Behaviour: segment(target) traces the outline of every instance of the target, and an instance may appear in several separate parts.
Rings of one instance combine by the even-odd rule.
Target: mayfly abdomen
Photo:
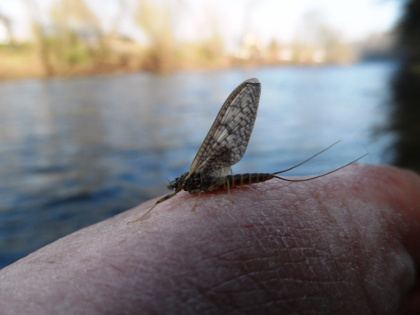
[[[273,174],[267,173],[245,173],[243,174],[238,174],[230,175],[226,178],[229,182],[229,186],[232,188],[233,187],[247,185],[262,182],[269,180],[273,178]],[[227,186],[227,183],[224,185]]]
[[[202,188],[203,191],[212,191],[218,189],[228,188],[232,188],[238,186],[249,185],[266,181],[272,179],[274,176],[274,174],[266,173],[246,173],[240,174],[229,175],[223,178],[214,178],[211,180],[203,183]]]

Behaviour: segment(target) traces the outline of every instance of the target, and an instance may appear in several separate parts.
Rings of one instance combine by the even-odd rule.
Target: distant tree
[[[124,18],[125,14],[129,9],[129,1],[127,0],[116,0],[117,6],[117,8],[115,16],[113,20],[110,34],[115,36],[119,34],[119,29]]]
[[[23,3],[26,8],[28,16],[28,20],[30,21],[31,25],[32,32],[34,37],[35,47],[38,52],[39,57],[42,67],[44,71],[44,75],[48,77],[54,74],[55,70],[51,59],[51,48],[48,42],[48,37],[46,33],[45,28],[41,20],[40,16],[39,8],[34,0],[23,0]]]
[[[272,39],[269,44],[267,48],[267,50],[269,61],[278,61],[279,51],[280,53],[280,46],[278,42],[274,39]]]
[[[39,55],[46,76],[50,76],[58,72],[62,72],[73,66],[84,62],[91,64],[100,63],[106,56],[107,50],[103,38],[103,34],[100,21],[87,5],[84,0],[57,0],[53,2],[49,14],[50,22],[46,23],[42,20],[39,8],[36,0],[22,0],[28,12],[28,17],[31,22],[35,45]]]
[[[176,42],[175,30],[180,17],[180,13],[182,8],[182,0],[157,0],[153,1],[149,0],[137,0],[137,8],[135,12],[135,19],[138,24],[146,36],[148,41],[149,50],[145,66],[149,70],[159,72],[163,72],[170,71],[174,65],[174,57],[177,41]]]
[[[216,9],[214,5],[205,2],[201,9],[204,13],[205,11],[204,17],[201,22],[201,30],[200,28],[201,41],[200,39],[201,50],[206,59],[210,61],[214,61],[224,56],[225,54],[225,45],[226,47],[222,26],[223,28],[223,19],[220,12]]]
[[[295,40],[296,54],[302,56],[299,58],[307,59],[307,61],[316,61],[312,59],[322,57],[322,62],[345,62],[353,59],[351,51],[348,46],[341,41],[341,33],[328,24],[324,15],[318,11],[308,11],[303,16],[296,32]]]
[[[404,60],[409,61],[413,61],[415,60],[420,61],[420,0],[411,0],[409,1],[404,1],[405,3],[404,13],[397,27],[399,35],[399,43],[403,53]]]
[[[54,42],[54,48],[56,53],[63,59],[70,64],[76,64],[90,59],[99,62],[106,56],[106,46],[104,42],[102,27],[98,17],[92,11],[87,5],[84,0],[59,0],[53,3],[50,13],[53,24],[53,28],[50,35]]]
[[[14,45],[15,41],[14,35],[11,27],[12,23],[11,19],[10,19],[0,12],[0,23],[2,23],[3,24],[5,28],[7,33],[8,39],[10,45]]]

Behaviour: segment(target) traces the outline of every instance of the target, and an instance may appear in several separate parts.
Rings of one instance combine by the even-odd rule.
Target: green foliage
[[[81,46],[75,46],[70,49],[66,52],[65,59],[64,61],[70,65],[76,65],[85,64],[91,61],[92,61],[92,59],[90,55],[88,50],[84,49],[86,48],[80,45]]]
[[[0,51],[5,53],[16,54],[25,54],[29,52],[33,49],[33,45],[32,45],[28,43],[23,43],[25,44],[0,44]]]

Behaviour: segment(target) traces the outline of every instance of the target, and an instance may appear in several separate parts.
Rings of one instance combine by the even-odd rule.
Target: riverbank
[[[108,48],[100,53],[88,50],[68,52],[59,54],[56,47],[52,48],[27,44],[19,45],[0,45],[0,81],[16,80],[30,78],[72,77],[76,76],[99,75],[130,73],[145,71],[153,73],[166,74],[182,70],[209,70],[226,69],[238,67],[251,67],[273,65],[314,65],[337,64],[348,64],[356,62],[356,58],[347,55],[341,60],[320,59],[315,53],[312,55],[308,53],[303,57],[297,54],[294,58],[285,58],[278,53],[249,55],[243,56],[232,56],[217,54],[211,54],[194,45],[185,45],[180,48],[175,49],[170,53],[156,49],[148,50],[131,44],[130,49],[120,50]]]

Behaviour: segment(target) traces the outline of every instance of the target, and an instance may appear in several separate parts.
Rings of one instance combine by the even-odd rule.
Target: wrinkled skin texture
[[[420,257],[420,178],[413,173],[386,166],[353,165],[338,172],[313,181],[292,183],[277,180],[231,189],[232,204],[223,190],[203,194],[195,211],[190,211],[197,200],[185,191],[159,205],[142,221],[127,225],[128,221],[135,219],[150,208],[154,201],[150,201],[117,216],[69,235],[41,249],[0,271],[0,307],[2,314],[29,313],[55,314],[62,313],[108,314],[167,313],[199,314],[242,313],[287,313],[394,314],[398,312],[405,314],[420,313],[420,295],[418,273]]]

